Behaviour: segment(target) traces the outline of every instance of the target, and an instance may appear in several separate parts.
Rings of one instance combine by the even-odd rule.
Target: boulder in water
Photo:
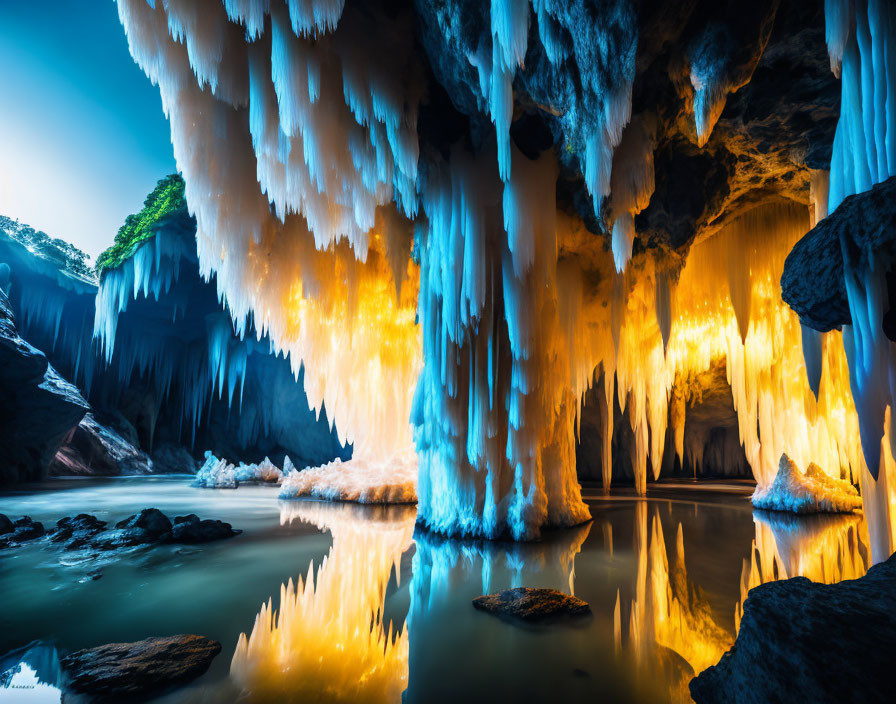
[[[221,650],[221,644],[209,638],[196,635],[176,635],[166,637],[148,638],[137,642],[108,644],[75,652],[61,660],[62,666],[68,676],[71,689],[104,700],[126,701],[136,697],[144,697],[190,681],[203,674]]]

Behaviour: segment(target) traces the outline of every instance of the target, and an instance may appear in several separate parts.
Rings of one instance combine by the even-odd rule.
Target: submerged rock
[[[778,471],[773,482],[763,488],[757,488],[752,497],[753,506],[759,509],[797,513],[845,513],[862,508],[862,501],[856,489],[847,481],[829,477],[816,464],[810,464],[805,473],[801,473],[796,464],[784,453],[780,459]]]
[[[94,537],[105,529],[107,523],[90,514],[79,514],[74,517],[65,517],[57,521],[56,528],[50,531],[50,542],[65,542],[65,549],[76,549],[84,546]]]
[[[592,614],[588,603],[574,596],[563,593],[553,589],[517,587],[494,594],[477,597],[472,602],[476,609],[528,622],[536,622],[564,616],[579,617]]]
[[[44,536],[46,531],[42,523],[33,520],[28,516],[24,516],[14,521],[10,521],[8,517],[0,515],[4,519],[0,521],[0,548],[10,547],[31,540]]]
[[[117,523],[115,528],[122,529],[128,529],[137,528],[145,530],[149,534],[158,536],[171,531],[172,524],[169,518],[157,508],[142,509],[139,514],[133,515]]]
[[[871,568],[864,577],[831,585],[818,584],[802,577],[767,583],[751,590],[744,606],[744,613],[736,643],[715,666],[710,667],[689,683],[691,695],[698,704],[804,701],[811,702],[891,702],[892,694],[886,684],[892,675],[892,654],[896,649],[896,558],[895,554],[885,562]]]
[[[216,520],[208,519],[202,520],[195,514],[176,517],[173,523],[163,512],[155,508],[148,508],[117,523],[113,530],[98,531],[83,542],[86,546],[96,549],[105,550],[142,545],[168,543],[177,543],[190,544],[207,542],[236,536],[242,532],[232,528],[231,524]]]
[[[61,660],[62,666],[69,678],[69,686],[75,691],[89,694],[97,698],[120,701],[130,697],[142,697],[192,680],[204,673],[221,650],[221,645],[216,641],[199,635],[176,635],[165,637],[152,638],[130,643],[114,643],[75,652]]]
[[[211,519],[201,520],[194,514],[184,517],[177,517],[171,532],[171,541],[179,543],[200,543],[233,537],[242,531],[235,531],[229,523]]]

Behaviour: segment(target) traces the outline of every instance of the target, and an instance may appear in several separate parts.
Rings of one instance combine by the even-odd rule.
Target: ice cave
[[[0,654],[0,702],[646,702],[887,702],[896,634],[896,8],[894,0],[108,0],[99,3],[11,0],[0,4],[0,134]]]

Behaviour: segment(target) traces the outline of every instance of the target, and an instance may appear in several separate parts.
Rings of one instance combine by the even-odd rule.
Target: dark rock
[[[124,529],[139,528],[154,536],[158,536],[170,532],[172,527],[170,519],[158,509],[154,508],[142,509],[139,514],[131,516],[117,523],[115,527],[119,529]]]
[[[710,667],[689,683],[691,695],[698,704],[802,701],[813,702],[891,702],[892,693],[887,685],[892,675],[892,654],[896,649],[896,554],[885,562],[872,567],[864,577],[831,585],[818,584],[801,577],[764,584],[749,591],[736,643],[715,666]]]
[[[203,674],[221,650],[220,643],[205,637],[194,635],[177,635],[166,637],[152,638],[130,643],[114,643],[76,652],[62,659],[62,666],[69,678],[69,684],[72,689],[100,699],[124,701],[134,697],[144,697],[190,681]]]
[[[10,523],[13,530],[9,530],[0,535],[0,548],[12,547],[24,542],[44,536],[46,532],[42,523],[32,520],[29,516],[24,516]],[[10,520],[4,516],[8,522]]]
[[[171,473],[194,474],[197,470],[197,462],[189,452],[183,447],[168,443],[164,443],[152,450],[152,455],[153,471],[157,473]]]
[[[57,527],[50,532],[50,541],[55,542],[65,542],[65,549],[70,550],[85,546],[91,539],[104,530],[107,523],[98,519],[94,516],[89,514],[80,514],[74,517],[65,517],[57,521]]]
[[[174,525],[186,522],[196,522],[200,520],[196,514],[192,513],[185,516],[176,516],[174,519]]]
[[[0,482],[40,480],[65,437],[79,422],[90,408],[76,388],[57,374],[43,353],[26,342],[19,336],[8,298],[4,292],[0,291],[0,395],[4,399],[0,409],[0,454],[3,458],[0,468]]]
[[[89,547],[101,550],[105,550],[142,545],[159,542],[159,536],[150,533],[141,528],[135,527],[109,530],[98,534],[88,542]]]
[[[781,279],[782,298],[799,316],[803,324],[820,331],[827,331],[851,322],[844,277],[843,242],[852,267],[861,270],[873,262],[885,272],[889,272],[896,257],[896,177],[892,177],[867,191],[847,197],[838,207],[798,241],[786,259]],[[891,340],[896,338],[891,325],[884,328]],[[890,294],[891,310],[896,309],[891,303],[896,295],[895,289]]]
[[[13,522],[4,514],[0,514],[0,535],[8,533],[14,530]]]
[[[216,520],[200,520],[196,515],[192,514],[180,521],[176,520],[171,535],[172,542],[182,543],[201,543],[233,537],[242,531],[234,531],[231,524]]]
[[[499,593],[477,597],[472,602],[475,608],[492,613],[528,622],[537,622],[564,616],[580,617],[591,614],[590,606],[584,601],[553,589],[517,587]]]
[[[95,475],[146,474],[152,472],[154,466],[148,455],[132,445],[114,430],[99,423],[92,413],[88,413],[71,432],[49,466],[48,473],[52,475]]]

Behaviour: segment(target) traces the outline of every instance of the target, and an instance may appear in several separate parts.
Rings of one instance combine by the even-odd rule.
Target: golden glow
[[[741,443],[759,485],[772,481],[780,457],[785,451],[801,468],[816,462],[829,476],[857,481],[863,463],[856,414],[850,390],[848,369],[839,331],[822,335],[822,372],[818,400],[810,389],[802,349],[802,334],[798,316],[782,301],[779,282],[785,256],[809,227],[809,216],[806,207],[783,203],[760,206],[692,247],[677,279],[666,268],[674,255],[645,253],[633,259],[623,275],[614,274],[606,257],[594,256],[593,266],[602,280],[599,291],[585,306],[583,314],[589,334],[584,346],[609,377],[614,373],[620,407],[627,408],[635,438],[633,461],[637,490],[645,492],[649,459],[655,478],[658,474],[664,449],[670,399],[715,363],[724,363],[738,420]],[[686,414],[679,410],[670,414],[679,455]],[[665,346],[660,322],[671,318]],[[605,486],[609,484],[609,469],[604,461]],[[579,235],[572,232],[567,238],[574,244]]]
[[[300,358],[305,368],[304,383],[309,402],[315,408],[325,407],[342,440],[354,443],[354,458],[384,458],[411,446],[410,409],[415,383],[422,364],[420,332],[415,322],[419,269],[405,258],[404,268],[395,275],[382,246],[383,239],[375,229],[365,263],[357,260],[351,247],[343,241],[323,252],[316,250],[310,234],[279,232],[264,238],[250,249],[252,278],[257,284],[256,299],[265,301],[263,323],[283,350],[290,353],[297,373]]]
[[[334,544],[315,573],[313,564],[309,566],[307,577],[281,586],[279,609],[274,611],[271,599],[262,606],[249,637],[241,633],[231,665],[231,678],[243,689],[245,702],[377,702],[398,704],[408,682],[408,639],[406,630],[393,631],[391,622],[386,626],[383,616],[387,586],[393,573],[400,583],[400,560],[412,544],[416,512],[411,508],[394,507],[388,511],[351,505],[303,501],[282,504],[281,524],[297,519],[331,532]]]
[[[675,557],[670,569],[659,513],[654,513],[649,524],[647,503],[640,502],[636,508],[636,551],[638,562],[636,593],[630,612],[629,636],[638,664],[644,663],[653,656],[656,645],[673,650],[686,660],[696,675],[715,663],[733,643],[732,635],[716,624],[703,591],[689,582],[685,565],[682,529],[678,527]]]

